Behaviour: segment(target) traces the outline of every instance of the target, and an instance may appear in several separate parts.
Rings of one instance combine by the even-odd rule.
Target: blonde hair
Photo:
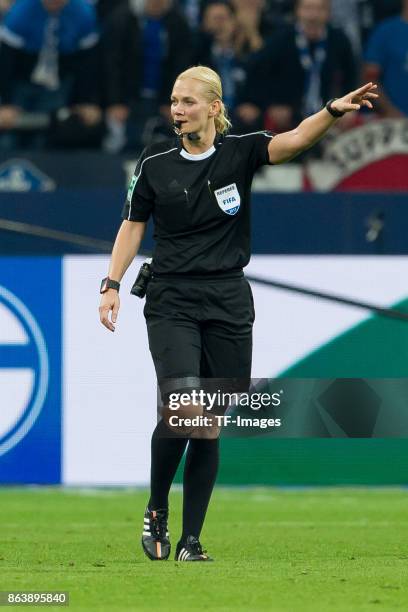
[[[190,78],[195,79],[205,84],[204,95],[210,103],[220,99],[221,105],[221,109],[219,113],[215,118],[215,128],[218,133],[223,134],[227,132],[232,126],[231,122],[229,119],[227,110],[222,100],[222,87],[221,80],[217,72],[206,66],[195,66],[186,70],[177,76],[177,80],[181,79]]]

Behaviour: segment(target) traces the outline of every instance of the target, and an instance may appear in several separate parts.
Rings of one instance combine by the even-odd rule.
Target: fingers
[[[379,99],[379,94],[375,92],[377,85],[370,82],[363,86],[353,92],[348,96],[343,99],[346,103],[343,109],[346,112],[357,111],[361,109],[362,107],[366,107],[370,109],[374,108],[371,100]]]
[[[116,323],[119,309],[119,306],[116,302],[112,310],[112,316],[111,318],[113,323]]]
[[[341,109],[342,112],[349,112],[359,110],[361,109],[361,105],[359,104],[349,103],[345,103]]]
[[[354,91],[353,94],[354,95],[356,96],[363,95],[368,92],[378,87],[377,84],[375,84],[371,82],[369,82],[360,88]]]
[[[370,109],[373,109],[374,107],[371,101],[372,100],[379,98],[379,95],[373,92],[369,91],[362,95],[360,102],[361,106],[364,106]]]
[[[365,102],[369,101],[369,99],[373,100],[379,98],[379,95],[374,93],[366,93],[365,95],[361,97],[361,103],[365,103]],[[372,105],[370,101],[371,106],[372,108]]]
[[[113,332],[115,331],[115,327],[109,319],[109,313],[111,309],[111,306],[107,305],[103,306],[100,306],[99,308],[100,322],[109,330]],[[113,319],[113,311],[112,313],[112,321]],[[117,317],[117,309],[116,311],[116,315]],[[116,316],[115,318],[114,322],[116,321]]]
[[[343,108],[342,109],[343,112],[348,112],[361,110],[362,107],[365,106],[370,109],[374,109],[372,102],[366,99],[362,99],[360,103],[353,103],[345,104]]]
[[[109,330],[113,332],[115,331],[114,323],[116,323],[120,306],[120,300],[118,295],[115,290],[108,290],[108,292],[103,294],[99,308],[99,312],[100,322]],[[109,318],[109,314],[111,311],[111,318]]]

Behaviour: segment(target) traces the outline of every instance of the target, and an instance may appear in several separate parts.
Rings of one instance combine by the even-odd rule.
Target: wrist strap
[[[111,279],[107,277],[102,280],[100,289],[100,293],[104,293],[109,289],[114,289],[119,292],[120,287],[120,283]]]
[[[345,112],[339,111],[335,109],[332,107],[332,103],[338,99],[339,98],[331,98],[333,99],[329,100],[325,106],[326,109],[333,117],[338,118],[345,116]]]

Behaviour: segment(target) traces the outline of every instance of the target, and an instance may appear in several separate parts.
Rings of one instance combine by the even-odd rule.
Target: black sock
[[[187,443],[187,438],[171,437],[171,432],[162,419],[157,425],[153,433],[151,443],[151,494],[148,505],[149,509],[159,509],[168,507],[168,495],[173,480]]]
[[[201,439],[191,439],[188,447],[184,471],[183,489],[184,493],[183,504],[183,526],[182,541],[190,534],[198,538],[201,532],[210,498],[213,490],[218,470],[219,450],[219,439],[213,439],[207,440]]]

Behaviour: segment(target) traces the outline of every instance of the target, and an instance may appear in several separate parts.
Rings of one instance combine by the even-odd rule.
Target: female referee
[[[274,136],[264,131],[241,136],[227,135],[230,125],[222,99],[221,81],[217,73],[205,66],[191,67],[177,77],[171,97],[171,110],[177,138],[147,147],[139,159],[122,214],[123,221],[114,244],[108,276],[101,284],[100,320],[107,329],[114,331],[119,309],[119,283],[138,251],[149,216],[153,216],[156,243],[152,267],[153,275],[147,289],[145,308],[149,345],[164,402],[170,393],[196,389],[200,386],[200,378],[250,379],[254,310],[251,289],[242,272],[250,257],[250,191],[254,172],[263,165],[283,163],[315,144],[341,116],[364,106],[372,108],[376,85],[369,83],[339,99],[332,100],[319,112],[305,119],[295,130]],[[183,530],[174,555],[177,561],[212,561],[202,549],[199,539],[218,468],[219,441],[217,434],[175,435],[169,425],[166,409],[152,436],[151,451],[151,493],[145,514],[142,544],[144,552],[152,560],[166,560],[170,554],[170,542],[167,527],[169,490],[182,456],[187,446],[183,486]]]

